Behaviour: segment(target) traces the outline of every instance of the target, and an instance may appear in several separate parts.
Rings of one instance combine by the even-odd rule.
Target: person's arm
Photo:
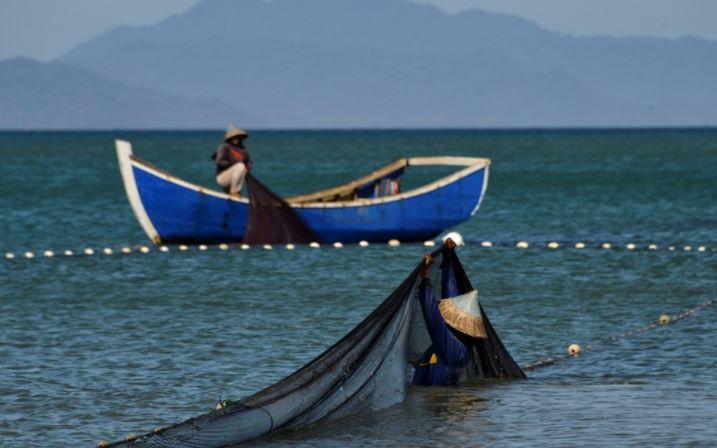
[[[252,165],[252,160],[250,155],[247,149],[245,148],[242,149],[242,154],[244,159],[244,163],[248,173],[251,169]]]
[[[441,281],[441,298],[449,298],[458,296],[459,294],[453,266],[451,262],[451,257],[444,256],[440,267],[442,272]],[[445,244],[451,250],[455,249],[456,245],[452,239],[448,238]]]
[[[441,265],[441,288],[442,298],[448,298],[455,297],[459,295],[459,293],[455,276],[454,269],[450,260],[444,258],[444,259]]]
[[[427,272],[427,265],[424,265],[424,270],[419,288],[419,298],[421,305],[425,323],[435,351],[439,359],[449,363],[458,364],[464,363],[467,359],[468,351],[464,344],[459,341],[451,332],[440,313]]]
[[[230,149],[227,144],[223,144],[217,149],[215,162],[219,170],[223,171],[224,170],[232,166],[233,162],[231,160],[230,153]]]

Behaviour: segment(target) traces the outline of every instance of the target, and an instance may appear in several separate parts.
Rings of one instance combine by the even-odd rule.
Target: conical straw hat
[[[230,123],[224,136],[225,141],[229,140],[235,137],[244,137],[244,138],[248,137],[248,133],[242,129],[237,127],[234,123]]]
[[[440,312],[447,324],[460,332],[473,337],[480,338],[487,338],[482,319],[476,289],[465,294],[450,298],[446,298],[440,301],[438,305]]]

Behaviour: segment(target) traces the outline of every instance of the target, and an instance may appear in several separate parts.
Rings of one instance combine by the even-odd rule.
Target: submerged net
[[[246,231],[242,242],[249,244],[307,244],[313,242],[321,242],[319,238],[315,233],[297,214],[292,207],[253,176],[247,175],[246,180],[249,193],[249,212]]]
[[[110,446],[137,447],[171,447],[204,448],[234,445],[260,436],[280,428],[297,428],[322,420],[339,418],[358,412],[382,409],[403,401],[407,386],[411,379],[413,365],[430,344],[418,299],[421,265],[418,265],[388,298],[341,340],[303,367],[282,380],[251,396],[230,404],[226,407],[188,420],[182,423],[127,441],[118,442]],[[461,380],[480,378],[525,378],[524,374],[506,350],[481,307],[481,314],[487,338],[475,338],[463,335],[462,342],[468,346],[473,358],[465,370]],[[443,262],[453,266],[459,293],[467,293],[473,289],[453,249],[442,246],[432,254],[443,256]],[[432,284],[440,284],[440,271],[435,262],[430,269]]]

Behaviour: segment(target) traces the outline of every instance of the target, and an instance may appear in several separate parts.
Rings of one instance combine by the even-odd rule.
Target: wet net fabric
[[[412,366],[430,344],[417,297],[421,266],[419,264],[388,298],[341,340],[303,367],[284,379],[251,396],[230,404],[226,408],[208,413],[130,441],[119,442],[111,446],[144,447],[181,447],[202,448],[230,446],[258,437],[276,429],[301,427],[320,420],[335,419],[359,412],[382,409],[403,401],[412,373]],[[465,370],[461,380],[480,378],[525,378],[524,374],[504,347],[481,308],[488,338],[472,338],[467,336],[462,340],[470,349],[474,358]],[[473,290],[453,250],[441,246],[433,256],[442,254],[453,264],[460,293]],[[432,282],[440,282],[440,270],[434,262],[430,273]]]
[[[506,349],[487,316],[483,307],[479,305],[483,323],[487,338],[474,338],[466,336],[459,337],[473,354],[466,368],[466,377],[470,379],[477,378],[505,378],[524,379],[525,375]],[[459,294],[464,294],[474,289],[454,250],[444,250],[443,255],[453,266]]]
[[[247,175],[246,181],[249,193],[249,212],[246,231],[242,241],[248,244],[307,244],[313,242],[321,242],[319,238],[315,233],[297,214],[292,207],[253,176]]]

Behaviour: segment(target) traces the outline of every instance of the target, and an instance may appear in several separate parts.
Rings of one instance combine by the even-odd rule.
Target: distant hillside
[[[130,87],[115,81],[109,81],[89,71],[54,63],[40,63],[32,60],[19,58],[0,62],[0,129],[88,129],[194,127],[216,127],[230,119],[249,118],[235,108],[216,101],[183,99],[137,87]]]
[[[399,0],[206,0],[184,14],[175,16],[153,26],[117,28],[70,51],[60,62],[87,70],[120,83],[193,100],[219,99],[226,104],[263,118],[262,125],[273,127],[480,127],[717,125],[717,43],[701,40],[577,38],[546,31],[525,20],[475,11],[449,16],[432,7]],[[203,110],[185,118],[199,127],[215,118],[214,127],[222,127],[232,114],[218,106],[209,115]],[[256,125],[258,119],[243,124]]]

